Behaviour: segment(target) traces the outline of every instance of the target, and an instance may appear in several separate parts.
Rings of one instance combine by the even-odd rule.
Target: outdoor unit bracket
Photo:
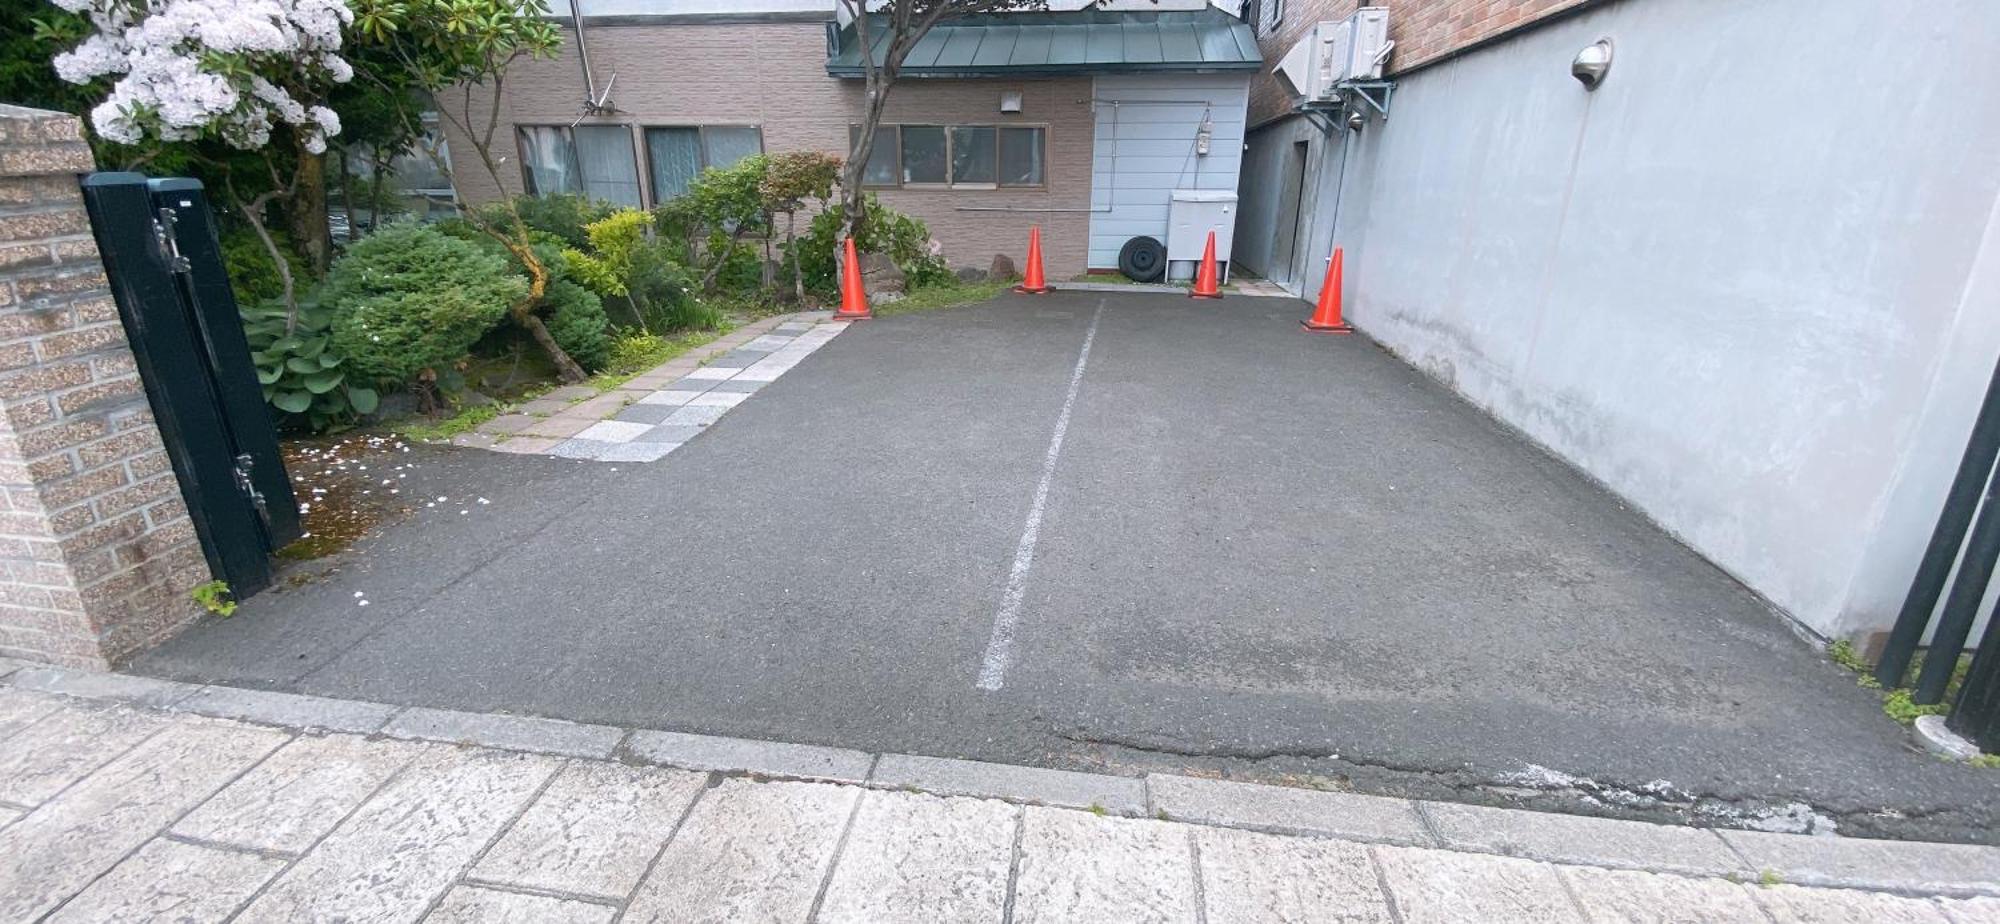
[[[1395,83],[1387,80],[1376,80],[1372,81],[1348,81],[1337,85],[1335,91],[1344,100],[1350,102],[1357,98],[1381,115],[1386,122],[1389,116],[1389,107]]]
[[[1351,112],[1372,110],[1387,121],[1395,82],[1384,80],[1346,81],[1335,86],[1333,97],[1321,100],[1306,100],[1300,104],[1299,110],[1307,115],[1321,130],[1323,134],[1331,135],[1337,133]]]

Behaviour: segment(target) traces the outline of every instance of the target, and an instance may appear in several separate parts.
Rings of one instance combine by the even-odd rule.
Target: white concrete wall
[[[1249,79],[1248,74],[1162,75],[1099,77],[1095,82],[1096,133],[1093,158],[1092,203],[1088,265],[1093,268],[1116,268],[1119,249],[1133,236],[1148,235],[1166,242],[1170,194],[1176,189],[1236,190],[1241,160]],[[1196,135],[1205,112],[1212,123],[1208,155],[1196,155]]]
[[[1314,241],[1346,245],[1349,317],[1373,337],[1583,469],[1808,626],[1835,636],[1890,623],[1936,516],[2000,342],[2000,4],[1984,0],[1886,4],[1870,0],[1620,0],[1400,78],[1389,123],[1374,120],[1353,144],[1337,230],[1329,206],[1340,144],[1319,142]],[[1567,73],[1574,52],[1604,35],[1616,41],[1616,60],[1602,89],[1587,94]],[[1297,291],[1314,298],[1320,281],[1309,274]]]

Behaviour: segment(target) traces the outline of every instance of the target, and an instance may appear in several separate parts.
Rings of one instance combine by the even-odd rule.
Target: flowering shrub
[[[52,0],[61,8],[87,17],[93,30],[74,48],[55,57],[53,64],[61,79],[82,85],[104,77],[115,77],[109,96],[89,113],[93,127],[108,141],[133,145],[150,136],[165,141],[187,141],[213,136],[238,149],[253,150],[266,146],[276,123],[294,127],[305,150],[318,154],[341,128],[338,116],[319,101],[329,87],[352,79],[353,68],[340,55],[342,31],[354,16],[343,0]]]

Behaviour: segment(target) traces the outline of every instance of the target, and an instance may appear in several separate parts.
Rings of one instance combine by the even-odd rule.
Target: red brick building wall
[[[1392,73],[1421,66],[1467,46],[1592,0],[1374,0],[1365,4],[1352,0],[1285,0],[1282,19],[1274,26],[1269,20],[1270,0],[1246,0],[1246,3],[1264,3],[1256,30],[1266,69],[1252,85],[1249,120],[1253,126],[1276,118],[1288,111],[1292,102],[1270,70],[1316,22],[1344,19],[1362,5],[1383,6],[1389,10],[1389,37],[1396,45],[1388,66]]]

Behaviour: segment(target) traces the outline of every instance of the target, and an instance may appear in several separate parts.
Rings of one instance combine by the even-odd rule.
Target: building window
[[[901,181],[905,184],[941,184],[950,182],[949,153],[946,129],[942,126],[905,125],[900,127],[901,141],[900,147],[902,170]]]
[[[991,126],[959,126],[951,129],[952,175],[955,183],[992,184],[997,182],[995,163],[996,157],[995,128]]]
[[[620,125],[583,125],[575,126],[519,126],[517,130],[526,190],[533,195],[578,194],[620,205],[636,207],[641,204],[638,175],[630,127]]]
[[[683,195],[695,178],[705,169],[730,167],[746,157],[762,153],[763,145],[760,128],[756,126],[709,125],[696,126],[650,127],[644,130],[653,198],[656,204]]]
[[[959,188],[1038,187],[1046,184],[1044,156],[1047,128],[1036,126],[954,125],[881,125],[864,172],[864,185],[875,187],[948,187]],[[850,140],[860,129],[850,126]]]
[[[1257,2],[1268,3],[1269,14],[1266,18],[1267,31],[1275,33],[1281,25],[1285,10],[1285,0],[1259,0]]]
[[[1046,130],[1038,127],[1002,127],[998,133],[1000,186],[1044,186],[1044,151]]]

